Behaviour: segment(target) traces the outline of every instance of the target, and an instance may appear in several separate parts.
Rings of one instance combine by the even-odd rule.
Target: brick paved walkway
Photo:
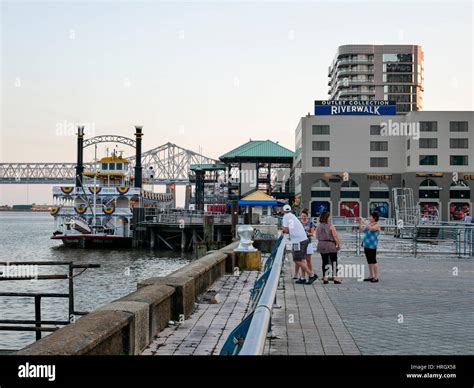
[[[258,275],[257,271],[243,271],[240,276],[225,275],[214,283],[212,289],[218,291],[220,303],[216,304],[198,303],[196,309],[192,315],[180,325],[169,327],[162,331],[142,354],[147,355],[218,355],[225,341],[230,333],[240,322],[245,315],[248,307],[250,296],[250,291],[253,287]]]
[[[382,253],[379,258],[381,269],[380,283],[361,282],[354,278],[344,278],[342,285],[323,285],[319,280],[312,285],[296,285],[293,280],[293,261],[287,261],[284,266],[284,274],[276,297],[281,309],[273,309],[273,329],[277,337],[267,341],[265,351],[269,355],[398,355],[402,354],[427,355],[474,354],[474,332],[471,327],[474,320],[474,260],[449,257],[422,258],[402,257],[398,254]],[[258,275],[256,271],[250,272],[245,271],[239,276],[224,276],[214,284],[213,289],[218,291],[221,301],[217,304],[200,303],[190,318],[180,325],[166,328],[143,353],[149,355],[217,355],[232,330],[237,326],[247,311],[251,289]],[[366,264],[365,257],[347,253],[341,253],[339,264]],[[319,255],[313,255],[313,265],[321,275]]]
[[[358,355],[360,352],[351,335],[345,326],[334,306],[329,299],[324,286],[318,281],[310,285],[303,285],[295,284],[292,278],[294,274],[293,270],[294,266],[292,261],[287,260],[283,269],[284,275],[280,283],[280,288],[277,292],[277,303],[283,308],[274,310],[273,317],[274,332],[278,338],[267,341],[265,354],[274,355]]]
[[[398,257],[382,255],[379,261],[381,265],[381,283],[360,282],[352,278],[343,279],[343,285],[323,285],[318,281],[311,285],[296,285],[292,279],[293,263],[286,262],[284,281],[286,290],[278,290],[278,302],[283,308],[274,312],[274,331],[279,338],[267,342],[266,354],[354,354],[391,355],[408,354],[421,355],[474,354],[474,332],[471,327],[474,320],[473,286],[474,282],[474,260],[443,257],[429,258]],[[342,253],[339,263],[344,264],[366,264],[365,257]],[[319,256],[313,255],[313,265],[321,275]]]

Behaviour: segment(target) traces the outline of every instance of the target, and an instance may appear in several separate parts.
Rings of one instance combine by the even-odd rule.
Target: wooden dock
[[[235,217],[234,223],[230,214],[192,211],[178,211],[158,212],[157,209],[146,209],[143,215],[137,220],[137,224],[134,235],[134,247],[145,246],[155,249],[160,249],[180,251],[183,253],[199,250],[202,246],[202,251],[218,249],[231,242],[235,233],[235,224],[242,221],[239,217]]]

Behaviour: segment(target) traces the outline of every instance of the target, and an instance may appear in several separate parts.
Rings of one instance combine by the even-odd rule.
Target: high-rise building
[[[424,55],[421,46],[415,45],[345,45],[339,46],[335,57],[329,69],[329,100],[360,100],[364,101],[377,100],[395,101],[397,105],[397,112],[401,114],[409,112],[422,110],[423,102],[422,98],[424,78],[423,59]]]

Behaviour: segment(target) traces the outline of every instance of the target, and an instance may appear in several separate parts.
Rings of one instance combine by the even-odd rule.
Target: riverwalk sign
[[[378,100],[361,101],[343,100],[336,100],[332,101],[315,101],[315,115],[373,115],[377,116],[390,115],[396,115],[396,103],[392,101]]]

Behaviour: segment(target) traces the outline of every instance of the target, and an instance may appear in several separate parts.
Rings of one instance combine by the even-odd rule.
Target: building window
[[[311,196],[314,198],[325,198],[330,197],[330,191],[314,190],[311,191]]]
[[[451,138],[450,141],[450,148],[455,149],[465,149],[469,148],[469,143],[467,138]]]
[[[409,85],[385,85],[384,88],[384,93],[399,93],[408,94],[412,93],[412,87]],[[413,88],[413,93],[416,93],[416,88]]]
[[[420,121],[420,131],[423,132],[437,132],[437,122],[435,121]]]
[[[384,73],[383,76],[383,82],[403,83],[409,83],[413,82],[413,78],[412,74],[388,74]]]
[[[383,62],[413,62],[413,58],[412,54],[383,54]]]
[[[436,155],[420,155],[419,160],[419,165],[430,166],[436,166],[438,163],[438,156]]]
[[[419,141],[419,147],[420,149],[427,148],[438,148],[438,139],[436,138],[420,138]]]
[[[370,135],[381,135],[381,126],[379,125],[370,125]]]
[[[455,166],[467,166],[468,164],[468,156],[464,155],[451,155],[450,158],[450,165]]]
[[[109,163],[109,170],[115,170],[115,163]]]
[[[411,161],[411,157],[409,156],[407,156],[407,166],[410,166]]]
[[[313,141],[312,144],[312,150],[315,151],[329,151],[330,149],[330,142],[328,141]]]
[[[312,128],[312,134],[315,135],[329,135],[330,133],[330,126],[328,125],[313,125]]]
[[[387,63],[389,64],[383,64],[383,71],[388,73],[392,72],[399,73],[409,73],[413,72],[412,65],[410,64],[409,64]]]
[[[370,167],[388,167],[388,158],[384,157],[372,157],[374,158],[370,158]]]
[[[397,106],[397,113],[405,113],[410,112],[411,106],[410,104],[404,104],[398,103]]]
[[[407,139],[407,144],[406,147],[407,145],[407,150],[410,150],[410,139]]]
[[[410,94],[387,94],[389,95],[384,95],[384,99],[390,101],[407,103],[413,102]]]
[[[315,167],[329,167],[330,163],[329,157],[313,157],[312,160],[312,166]]]
[[[370,151],[388,151],[388,142],[386,141],[371,141],[370,144]]]
[[[468,132],[468,122],[466,121],[450,121],[450,132]]]

